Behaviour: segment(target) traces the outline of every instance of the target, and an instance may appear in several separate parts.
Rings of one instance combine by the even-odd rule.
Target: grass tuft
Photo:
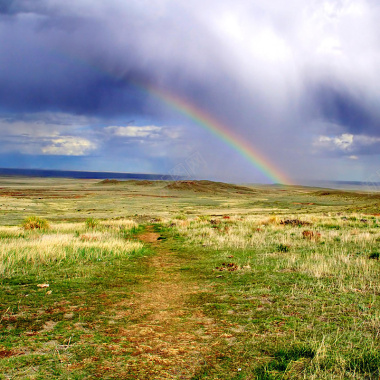
[[[277,251],[279,252],[283,252],[285,253],[290,251],[290,245],[284,244],[282,244],[282,243],[277,246]]]
[[[380,353],[377,351],[366,351],[361,355],[353,358],[347,363],[347,368],[350,372],[359,373],[375,376],[379,377],[380,373]]]
[[[92,218],[87,218],[85,222],[85,224],[88,229],[92,229],[96,228],[99,224],[99,220],[91,217]]]
[[[379,252],[374,252],[370,254],[369,257],[370,259],[374,259],[379,260],[380,254]]]
[[[273,354],[274,359],[267,364],[256,369],[256,379],[261,380],[265,380],[280,379],[284,378],[284,373],[290,369],[292,362],[296,362],[303,359],[309,359],[309,361],[315,357],[315,351],[309,347],[305,346],[294,346],[290,348],[281,349]]]
[[[49,225],[48,221],[42,218],[35,216],[30,216],[25,219],[22,225],[25,231],[26,230],[45,230],[49,229]]]

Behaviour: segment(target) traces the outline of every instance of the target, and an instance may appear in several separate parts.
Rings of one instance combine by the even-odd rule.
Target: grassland
[[[380,195],[305,187],[261,186],[236,186],[204,181],[178,183],[138,181],[115,182],[90,180],[10,178],[0,178],[0,379],[87,379],[91,378],[116,379],[378,379],[380,374],[380,263]],[[24,219],[34,215],[49,222],[41,228],[29,228]]]

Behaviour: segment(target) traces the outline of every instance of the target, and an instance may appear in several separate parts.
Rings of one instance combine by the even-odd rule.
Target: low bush
[[[100,221],[94,218],[89,218],[87,219],[86,219],[85,223],[87,228],[89,228],[93,229],[98,226],[99,222]]]
[[[45,230],[49,228],[49,224],[48,221],[42,218],[36,217],[38,216],[30,216],[25,219],[22,226],[26,230],[34,230],[38,229],[41,230]]]
[[[280,252],[289,252],[290,250],[290,246],[286,244],[282,244],[282,243],[277,246],[277,251]]]

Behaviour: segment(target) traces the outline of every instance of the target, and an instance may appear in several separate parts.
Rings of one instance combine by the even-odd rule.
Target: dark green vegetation
[[[0,222],[0,379],[83,379],[87,378],[154,379],[378,379],[380,374],[380,271],[379,254],[380,232],[380,196],[374,194],[296,187],[264,186],[253,187],[229,185],[205,181],[173,183],[142,181],[119,182],[8,178],[1,181],[2,208]],[[28,215],[36,215],[49,221],[50,228],[25,229],[21,225]]]

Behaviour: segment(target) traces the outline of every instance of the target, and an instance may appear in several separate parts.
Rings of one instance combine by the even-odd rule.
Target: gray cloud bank
[[[262,152],[282,171],[294,178],[310,177],[326,179],[364,179],[378,170],[380,141],[380,77],[377,72],[380,65],[380,5],[371,0],[289,1],[234,0],[185,1],[159,0],[120,1],[80,0],[1,0],[0,8],[0,152],[50,156],[51,166],[68,156],[89,157],[103,169],[133,171],[148,170],[158,172],[168,171],[197,150],[207,164],[199,168],[199,175],[230,180],[266,180],[255,168],[226,145],[214,139],[200,127],[133,83],[150,83],[188,100],[210,114]]]

